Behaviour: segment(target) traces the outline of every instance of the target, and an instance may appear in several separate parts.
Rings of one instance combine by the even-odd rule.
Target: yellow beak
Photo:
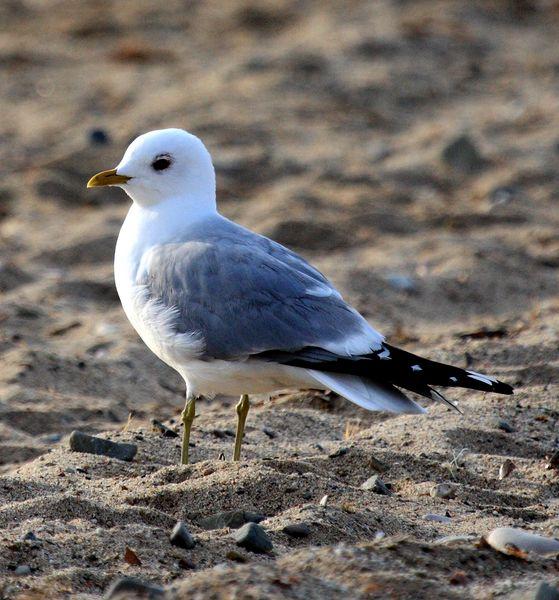
[[[89,180],[87,184],[87,188],[106,186],[117,185],[125,183],[131,179],[131,177],[123,175],[117,174],[115,169],[103,171],[95,175]]]

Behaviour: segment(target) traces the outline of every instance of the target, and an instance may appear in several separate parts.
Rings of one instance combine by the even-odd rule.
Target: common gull
[[[285,388],[330,389],[363,408],[398,413],[424,413],[424,408],[403,393],[401,389],[455,406],[430,386],[459,387],[511,395],[513,389],[509,385],[482,374],[422,358],[390,345],[354,308],[347,304],[326,277],[296,253],[227,219],[217,212],[215,172],[210,154],[200,139],[182,129],[165,129],[144,133],[131,143],[117,167],[97,174],[88,181],[88,187],[121,186],[133,201],[119,234],[115,255],[115,283],[126,315],[149,349],[184,378],[186,385],[186,404],[181,414],[184,426],[181,461],[188,464],[190,431],[195,414],[196,400],[218,394],[240,394],[233,460],[239,460],[250,394],[270,392]]]

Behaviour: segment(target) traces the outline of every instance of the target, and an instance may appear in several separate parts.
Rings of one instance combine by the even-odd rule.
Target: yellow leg
[[[181,456],[181,464],[189,464],[189,443],[191,427],[195,416],[195,398],[187,398],[187,400],[184,408],[181,414],[182,421],[184,425]]]
[[[244,433],[244,429],[247,416],[250,406],[249,395],[243,394],[236,406],[236,410],[238,418],[233,459],[235,461],[240,461],[241,450]]]

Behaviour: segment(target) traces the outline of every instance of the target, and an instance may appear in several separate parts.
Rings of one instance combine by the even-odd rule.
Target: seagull
[[[432,387],[458,387],[503,394],[514,393],[510,385],[473,371],[435,362],[390,345],[341,295],[322,273],[293,251],[222,216],[216,206],[216,176],[210,154],[200,139],[181,129],[173,128],[146,132],[131,143],[117,167],[92,176],[86,187],[118,186],[133,200],[118,237],[115,254],[115,283],[124,311],[135,330],[154,354],[178,372],[186,383],[186,401],[181,417],[184,426],[181,456],[183,465],[189,462],[189,439],[198,400],[218,394],[241,395],[236,407],[237,425],[233,460],[239,461],[251,394],[267,393],[287,388],[331,390],[366,410],[424,414],[425,409],[401,390],[456,406]]]

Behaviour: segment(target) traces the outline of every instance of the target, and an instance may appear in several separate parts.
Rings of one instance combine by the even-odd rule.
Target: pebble
[[[303,538],[308,537],[311,533],[311,529],[307,524],[303,523],[296,523],[298,524],[293,524],[285,526],[282,530],[284,533],[290,537],[297,538]]]
[[[501,465],[499,471],[499,480],[502,480],[510,475],[516,467],[515,463],[509,459],[506,459]]]
[[[273,545],[265,530],[260,525],[250,522],[244,525],[233,534],[233,537],[238,545],[250,551],[257,553],[265,553],[271,551],[273,547]]]
[[[170,541],[172,545],[180,547],[186,549],[192,549],[195,545],[195,541],[191,534],[184,523],[182,521],[178,521],[175,525],[170,535]]]
[[[451,518],[446,516],[429,513],[422,516],[423,519],[429,521],[441,523],[445,523],[446,524],[451,522]]]
[[[226,554],[226,558],[235,562],[242,563],[247,563],[249,559],[246,555],[235,550],[229,550]]]
[[[464,133],[448,143],[442,151],[442,157],[443,161],[454,169],[468,174],[472,174],[478,172],[483,168],[485,161],[479,152],[472,139]]]
[[[261,431],[271,439],[274,439],[276,436],[277,438],[277,433],[267,427],[263,427]]]
[[[551,585],[546,582],[542,582],[535,591],[534,600],[559,600],[559,589],[555,586]]]
[[[232,511],[226,511],[217,513],[201,519],[198,524],[202,529],[210,530],[226,528],[237,529],[245,524],[250,522],[254,523],[258,523],[266,519],[266,516],[258,513],[244,510],[234,510]]]
[[[116,600],[120,598],[124,599],[132,597],[152,600],[163,597],[164,593],[164,589],[160,587],[133,577],[124,577],[115,581],[106,592],[105,596],[105,600]]]
[[[319,502],[319,505],[323,507],[326,507],[328,502],[328,496],[327,494],[323,496]]]
[[[494,423],[494,426],[498,429],[499,429],[508,433],[512,433],[515,431],[513,427],[506,421],[501,419],[496,419]]]
[[[14,571],[15,575],[22,576],[29,575],[31,572],[31,567],[28,565],[18,565]]]
[[[135,444],[123,443],[118,443],[108,440],[86,434],[76,430],[71,433],[69,440],[70,449],[73,451],[107,456],[125,461],[132,461],[136,454],[138,449]]]
[[[157,419],[152,419],[151,422],[153,430],[159,433],[164,437],[171,438],[175,438],[179,437],[179,434],[165,425]]]
[[[361,489],[373,491],[375,493],[385,495],[392,495],[392,492],[380,478],[378,475],[374,475],[368,479],[361,485]]]
[[[110,143],[110,138],[106,131],[102,129],[92,129],[89,133],[89,139],[92,144],[100,145],[104,145]]]
[[[327,456],[330,458],[336,458],[344,455],[348,453],[349,449],[345,447],[341,447]]]
[[[485,541],[496,550],[502,553],[520,558],[526,558],[529,554],[533,554],[545,557],[556,557],[559,553],[559,540],[550,537],[546,537],[520,529],[507,527],[501,527],[492,530],[486,537]]]
[[[387,283],[394,289],[398,291],[410,293],[417,291],[417,287],[415,281],[410,277],[405,275],[395,274],[391,274],[386,277]]]
[[[431,497],[436,497],[444,499],[451,499],[456,497],[456,491],[454,487],[448,484],[443,483],[435,485],[431,488],[430,493]]]

